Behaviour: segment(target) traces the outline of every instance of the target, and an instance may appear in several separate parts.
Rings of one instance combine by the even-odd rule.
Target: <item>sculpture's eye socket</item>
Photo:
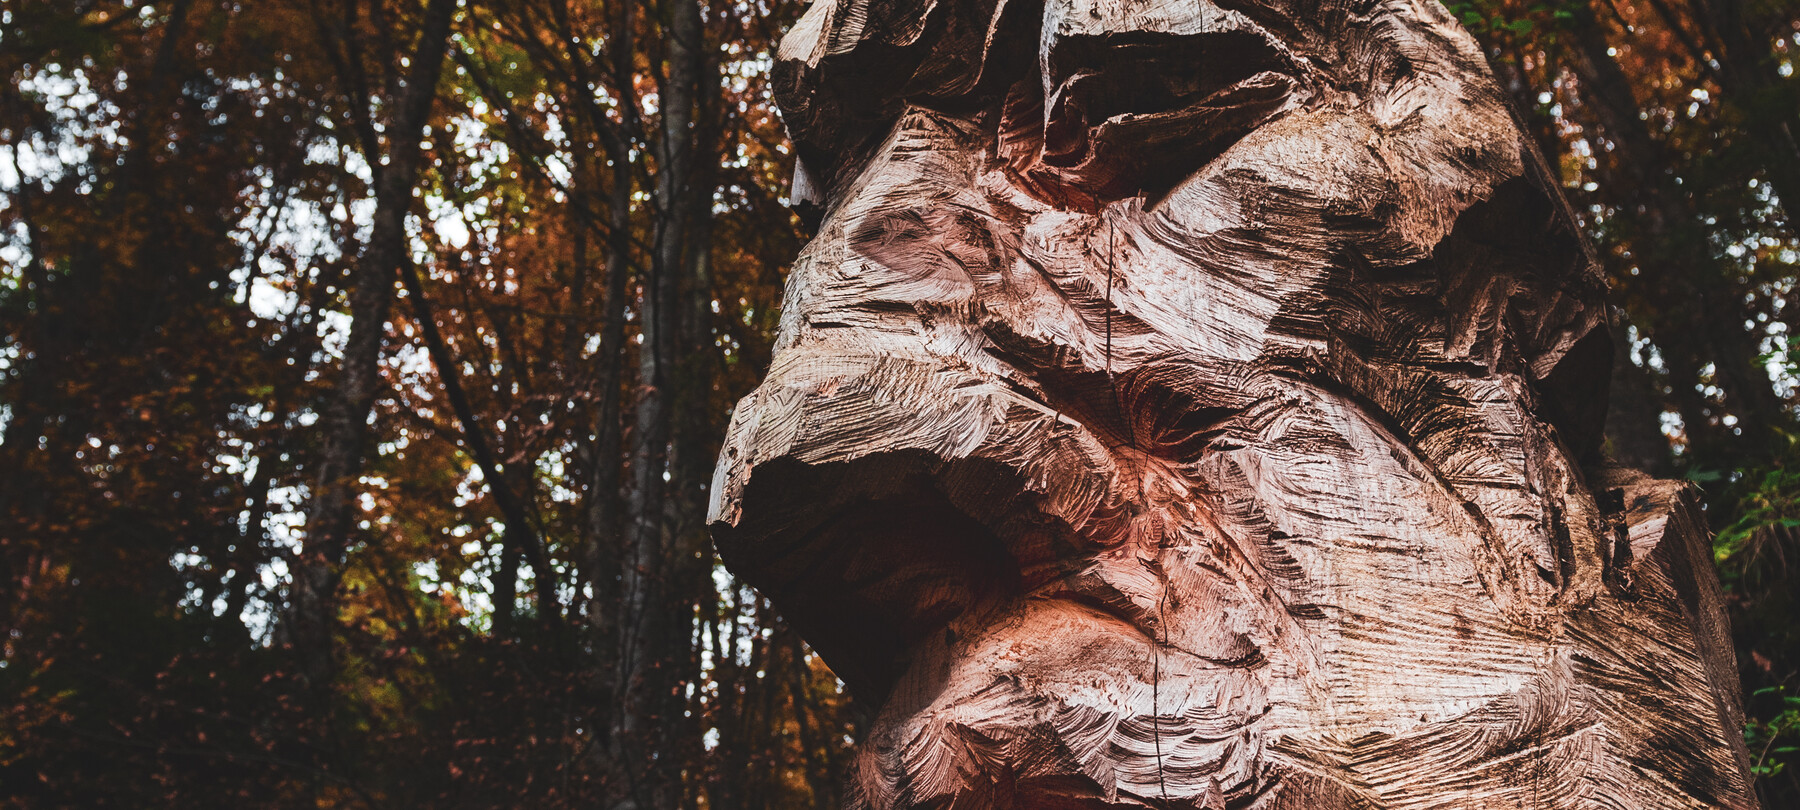
[[[1049,97],[1039,104],[1023,86],[1016,91],[1007,108],[1007,158],[1043,189],[1062,188],[1076,196],[1101,201],[1140,194],[1158,195],[1287,106],[1299,87],[1294,61],[1268,35],[1253,27],[1194,34],[1175,34],[1141,31],[1060,37],[1049,44],[1045,65]],[[1034,148],[1019,149],[1030,116],[1042,121]]]
[[[1286,72],[1286,63],[1263,35],[1245,31],[1230,31],[1212,34],[1185,35],[1133,32],[1096,37],[1072,37],[1059,40],[1051,53],[1048,79],[1055,90],[1051,119],[1080,120],[1095,127],[1117,116],[1148,116],[1177,111],[1203,102],[1264,71]]]

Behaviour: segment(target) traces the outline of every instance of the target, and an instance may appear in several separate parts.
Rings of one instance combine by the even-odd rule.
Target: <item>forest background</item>
[[[793,0],[0,0],[0,523],[0,807],[377,807],[828,808],[865,713],[758,594],[736,583],[715,559],[702,524],[711,466],[730,407],[766,366],[784,272],[808,233],[784,200],[792,164],[769,89],[770,48],[802,6]],[[1713,522],[1751,718],[1745,732],[1768,807],[1800,807],[1800,244],[1791,210],[1800,199],[1800,5],[1793,0],[1452,0],[1575,203],[1611,279],[1620,327],[1607,450],[1617,459],[1698,484]]]

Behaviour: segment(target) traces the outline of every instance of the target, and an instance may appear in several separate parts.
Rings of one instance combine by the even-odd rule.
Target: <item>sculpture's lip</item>
[[[1153,628],[1144,623],[1152,618],[1135,612],[1096,595],[1063,589],[1052,592],[1035,594],[1026,597],[1031,600],[1069,605],[1083,612],[1113,620],[1128,630],[1130,635],[1140,639],[1142,643],[1154,645],[1159,643]]]

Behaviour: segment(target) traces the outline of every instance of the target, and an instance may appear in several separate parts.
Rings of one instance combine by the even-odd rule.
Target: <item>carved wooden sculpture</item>
[[[1432,0],[818,0],[781,45],[777,89],[803,164],[794,193],[823,207],[823,224],[792,270],[773,368],[735,414],[714,487],[713,529],[729,565],[768,595],[863,700],[882,706],[851,774],[851,805],[872,808],[1752,808],[1734,670],[1702,521],[1683,486],[1596,464],[1610,354],[1601,280],[1556,189],[1518,128],[1471,38]]]

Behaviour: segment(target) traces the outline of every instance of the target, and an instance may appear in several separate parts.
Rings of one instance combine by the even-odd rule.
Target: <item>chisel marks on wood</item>
[[[1609,355],[1603,285],[1565,205],[1505,107],[1472,40],[1432,1],[1366,0],[819,0],[782,44],[775,83],[821,224],[790,276],[774,361],[763,384],[738,406],[719,464],[711,521],[728,565],[767,594],[865,702],[882,707],[849,775],[853,808],[1419,808],[1752,808],[1734,674],[1703,524],[1681,485],[1599,465]]]

